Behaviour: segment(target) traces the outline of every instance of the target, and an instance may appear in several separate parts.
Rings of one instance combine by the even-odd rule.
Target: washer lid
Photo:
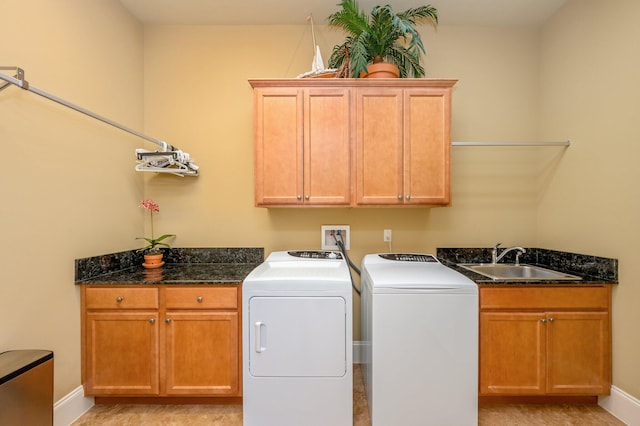
[[[362,264],[362,272],[370,277],[373,289],[382,288],[411,289],[417,290],[422,289],[469,289],[477,292],[477,285],[471,280],[462,274],[440,263],[431,255],[416,255],[434,259],[436,261],[396,260],[389,260],[378,254],[365,255]]]

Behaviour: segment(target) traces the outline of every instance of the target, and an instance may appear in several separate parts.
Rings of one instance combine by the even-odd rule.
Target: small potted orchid
[[[165,234],[157,238],[154,237],[153,213],[159,213],[159,205],[151,199],[146,199],[141,201],[139,206],[149,211],[151,222],[151,238],[142,237],[138,237],[135,239],[142,239],[149,243],[138,251],[144,251],[144,257],[145,261],[142,265],[146,268],[156,268],[161,267],[164,263],[162,260],[163,254],[159,246],[170,248],[169,244],[162,242],[167,238],[176,236],[173,234]]]

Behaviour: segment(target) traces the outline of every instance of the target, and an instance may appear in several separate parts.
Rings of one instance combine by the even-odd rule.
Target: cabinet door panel
[[[166,395],[239,395],[239,337],[238,312],[211,312],[190,313],[167,311],[167,320],[163,325],[166,333],[165,376]]]
[[[302,184],[303,148],[302,143],[303,129],[302,125],[303,111],[303,99],[302,90],[282,88],[272,88],[255,91],[255,178],[255,199],[256,205],[274,204],[300,204],[303,190]]]
[[[358,89],[356,99],[356,192],[357,204],[401,204],[403,195],[403,114],[402,89]]]
[[[157,312],[138,312],[134,313],[86,313],[86,344],[89,349],[86,361],[86,373],[85,394],[90,395],[157,395],[159,391],[158,364],[158,323]]]
[[[548,371],[547,392],[557,394],[608,394],[610,388],[609,327],[608,314],[604,312],[556,312],[547,314],[547,355]]]
[[[411,89],[405,91],[404,102],[404,186],[405,202],[413,204],[448,204],[450,200],[449,184],[450,166],[450,127],[446,112],[449,107],[448,98],[442,90],[424,89]]]
[[[480,394],[485,395],[499,394],[506,395],[536,395],[545,393],[545,333],[542,313],[480,313]]]
[[[305,125],[304,148],[304,185],[305,203],[330,205],[335,204],[349,204],[351,188],[350,122],[350,106],[349,91],[344,89],[332,90],[325,89],[321,90],[309,90],[305,98],[305,108],[304,119]]]

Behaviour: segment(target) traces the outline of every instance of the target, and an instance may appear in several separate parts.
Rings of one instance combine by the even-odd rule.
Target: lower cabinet
[[[93,396],[241,396],[240,325],[240,309],[241,291],[239,285],[191,286],[123,287],[111,286],[82,286],[82,377],[85,394]]]
[[[480,396],[508,396],[572,395],[581,396],[606,395],[610,393],[611,379],[611,359],[610,286],[529,286],[480,286]]]

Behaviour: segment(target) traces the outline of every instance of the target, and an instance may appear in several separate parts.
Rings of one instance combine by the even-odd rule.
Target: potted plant
[[[164,263],[162,260],[163,254],[159,246],[170,248],[169,244],[162,242],[167,238],[175,236],[174,234],[166,234],[154,239],[153,214],[154,212],[159,213],[159,205],[151,199],[146,199],[141,201],[139,206],[149,211],[150,212],[151,226],[151,238],[142,237],[138,237],[135,239],[143,239],[149,244],[138,250],[144,252],[144,257],[145,261],[142,265],[146,268],[156,268],[161,267]]]
[[[388,63],[397,66],[396,77],[424,77],[425,73],[424,69],[420,64],[420,53],[425,51],[420,35],[414,26],[419,22],[426,22],[436,26],[438,22],[437,10],[433,6],[429,5],[412,8],[400,13],[395,13],[390,5],[375,6],[369,16],[360,10],[357,0],[343,0],[339,5],[342,9],[328,17],[329,25],[343,29],[348,35],[344,43],[334,46],[329,62],[331,68],[348,68],[348,76],[357,78],[362,76],[376,77],[377,67],[388,67]]]

